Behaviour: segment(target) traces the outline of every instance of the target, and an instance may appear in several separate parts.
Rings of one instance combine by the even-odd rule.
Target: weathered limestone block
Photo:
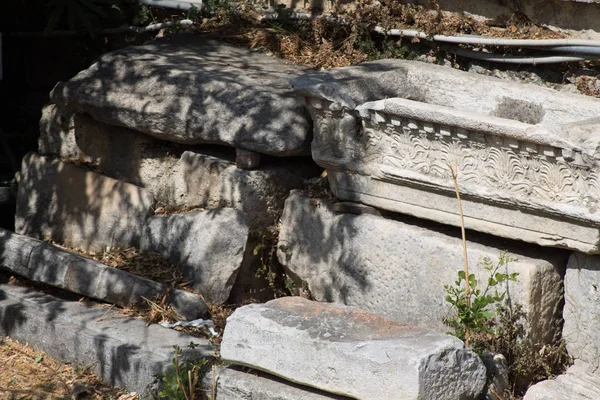
[[[172,145],[130,129],[116,126],[111,126],[95,120],[85,113],[75,111],[52,104],[43,107],[40,122],[40,135],[38,141],[38,152],[43,155],[49,155],[84,161],[98,166],[106,175],[135,185],[144,187],[151,191],[157,201],[163,201],[167,196],[166,192],[172,179],[177,162]]]
[[[76,165],[30,153],[23,160],[18,190],[15,223],[15,232],[40,239],[50,239],[92,251],[98,251],[110,246],[137,246],[147,217],[152,213],[153,198],[150,192],[142,188],[110,178]]]
[[[589,363],[595,369],[600,368],[600,256],[590,256],[578,253],[572,253],[568,263],[564,281],[565,287],[565,304],[563,314],[564,320],[563,337],[566,342],[568,352],[572,357]]]
[[[404,323],[445,332],[449,329],[441,321],[448,315],[449,305],[445,300],[444,285],[452,285],[463,266],[462,240],[458,237],[452,237],[432,230],[369,214],[358,215],[333,213],[331,204],[319,199],[310,199],[293,191],[285,205],[278,245],[278,258],[291,275],[305,282],[316,300],[341,303],[361,308]],[[519,260],[509,263],[505,272],[519,272],[518,281],[506,283],[511,301],[521,303],[529,318],[529,336],[538,343],[552,342],[560,337],[563,294],[562,271],[566,262],[563,255],[551,251],[543,258],[533,258],[517,253],[507,254]],[[486,256],[495,263],[503,250],[468,242],[468,257],[470,269],[482,283],[487,280],[488,272],[483,269],[482,261]]]
[[[178,164],[179,168],[176,172],[171,183],[172,191],[172,198],[175,204],[185,204],[191,206],[201,206],[209,208],[222,207],[230,207],[241,210],[248,216],[248,223],[251,229],[263,229],[275,223],[281,214],[285,200],[290,190],[302,187],[304,180],[319,175],[319,170],[315,165],[298,160],[281,165],[263,165],[261,169],[248,171],[237,168],[234,163],[222,158],[196,152],[186,151],[181,156]]]
[[[28,343],[44,351],[56,359],[70,361],[77,365],[88,366],[107,383],[137,392],[143,400],[156,399],[156,393],[152,394],[156,374],[164,373],[172,368],[173,346],[177,345],[188,351],[190,357],[212,357],[212,348],[206,339],[194,337],[154,324],[146,327],[146,321],[136,318],[127,318],[104,308],[75,301],[67,301],[27,288],[11,285],[1,284],[0,289],[0,334]],[[193,350],[186,349],[192,340],[198,346]]]
[[[179,267],[185,279],[191,282],[191,286],[211,302],[221,304],[227,300],[239,270],[243,262],[249,231],[244,213],[235,209],[221,208],[207,211],[201,211],[191,212],[169,216],[154,216],[149,219],[141,243],[142,250],[161,254]]]
[[[130,306],[136,302],[143,302],[143,297],[149,299],[164,295],[169,288],[165,285],[115,268],[109,267],[99,262],[72,253],[32,238],[0,229],[0,266],[7,268],[14,272],[31,280],[44,283],[86,296],[122,306]],[[207,314],[207,306],[198,295],[177,289],[170,291],[167,300],[179,314],[191,321]]]
[[[113,125],[127,127],[161,139],[181,143],[208,143],[225,145],[277,156],[307,154],[310,137],[310,122],[302,106],[289,89],[288,80],[306,70],[259,53],[193,35],[172,35],[162,40],[105,54],[97,62],[68,81],[58,83],[51,93],[52,102],[86,112],[98,120]]]
[[[476,399],[485,385],[485,367],[477,355],[470,350],[466,350],[460,340],[449,335],[435,333],[395,322],[356,308],[335,304],[318,303],[297,297],[288,297],[270,301],[265,304],[253,304],[239,308],[228,318],[221,346],[221,356],[228,362],[262,370],[288,380],[325,391],[358,399]]]
[[[311,388],[298,385],[258,371],[252,371],[248,373],[232,368],[228,368],[221,367],[215,369],[214,378],[212,372],[208,372],[203,380],[203,387],[213,400],[246,400],[250,399],[269,400],[349,400],[349,398],[326,393]],[[215,383],[215,395],[212,397],[213,378]]]
[[[460,223],[449,164],[457,170],[467,228],[542,245],[573,249],[588,253],[600,253],[600,213],[598,209],[600,194],[600,158],[596,150],[600,141],[600,99],[560,92],[532,85],[521,84],[417,62],[384,60],[293,79],[296,92],[308,107],[315,122],[312,152],[316,162],[327,169],[332,190],[338,197],[453,225]]]
[[[600,398],[600,375],[592,373],[591,368],[583,362],[577,362],[568,369],[566,373],[555,378],[540,382],[530,387],[523,398],[523,400],[595,400]]]
[[[165,142],[126,128],[111,126],[97,121],[84,113],[70,111],[55,105],[44,107],[40,124],[39,153],[79,159],[98,165],[106,175],[146,188],[152,193],[157,201],[169,206],[196,207],[229,207],[239,209],[247,213],[250,229],[263,229],[274,224],[281,213],[285,198],[290,190],[302,187],[304,180],[318,175],[321,171],[315,164],[306,160],[287,160],[276,163],[268,162],[251,171],[236,168],[233,152],[229,154],[204,148],[182,151]]]

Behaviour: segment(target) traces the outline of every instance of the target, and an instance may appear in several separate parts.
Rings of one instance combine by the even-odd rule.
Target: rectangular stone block
[[[570,94],[536,86],[503,81],[490,77],[412,61],[384,60],[293,79],[299,97],[304,98],[315,123],[312,151],[315,161],[327,169],[332,191],[340,198],[457,226],[460,222],[450,166],[455,169],[462,197],[466,228],[546,246],[567,248],[589,253],[600,253],[600,214],[598,207],[600,184],[600,159],[596,151],[598,139],[600,100],[582,95]]]
[[[243,170],[236,167],[234,151],[228,152],[209,147],[187,146],[188,150],[181,152],[183,146],[158,140],[130,129],[112,126],[96,121],[87,114],[74,112],[52,104],[44,107],[40,127],[39,153],[80,159],[98,165],[107,176],[143,187],[150,191],[158,202],[170,206],[214,208],[219,207],[230,207],[244,211],[248,216],[248,223],[252,229],[263,229],[274,224],[281,213],[284,200],[290,190],[303,187],[303,180],[320,175],[320,169],[310,160],[289,159],[263,162],[261,166],[251,171]]]
[[[573,252],[568,263],[564,281],[565,289],[565,304],[563,314],[564,320],[563,337],[566,343],[568,352],[573,358],[581,360],[590,364],[593,370],[598,370],[600,364],[600,256],[591,256]]]
[[[414,399],[476,399],[484,388],[487,372],[480,358],[455,337],[400,324],[354,307],[316,302],[296,297],[285,297],[262,304],[254,304],[238,308],[228,319],[221,346],[221,355],[225,361],[262,370],[290,381],[309,386],[328,392],[363,400]]]
[[[207,340],[190,336],[155,324],[146,327],[143,320],[123,317],[99,307],[76,302],[63,300],[22,287],[2,284],[0,288],[0,333],[30,344],[44,351],[54,358],[69,361],[82,366],[89,366],[107,383],[138,392],[142,399],[155,399],[153,384],[156,375],[166,371],[172,366],[173,344],[189,352],[188,345],[193,342],[199,345],[194,351],[196,356],[212,357],[212,349]]]
[[[109,267],[99,262],[69,252],[32,238],[0,229],[0,265],[16,273],[34,281],[41,282],[85,296],[122,306],[129,306],[136,302],[164,295],[167,291],[166,285],[115,268]],[[195,319],[205,315],[207,311],[206,304],[198,295],[175,289],[169,293],[168,301],[174,309],[187,319]]]
[[[243,212],[229,208],[220,208],[206,211],[199,211],[177,214],[170,216],[155,216],[149,219],[141,244],[141,249],[148,252],[159,253],[173,263],[178,265],[186,281],[190,281],[191,287],[202,294],[208,300],[217,304],[222,304],[227,300],[243,261],[248,240],[249,229],[246,223],[246,217]]]
[[[278,258],[293,277],[305,282],[316,300],[341,303],[359,307],[400,322],[445,332],[449,329],[441,322],[448,314],[450,306],[445,300],[444,285],[453,285],[458,271],[463,269],[462,239],[428,229],[373,215],[335,214],[329,202],[305,197],[294,191],[286,202],[278,245]],[[515,251],[507,253],[518,260],[508,264],[503,273],[519,273],[517,282],[509,282],[498,291],[506,290],[511,301],[522,303],[529,320],[529,335],[537,343],[552,342],[560,337],[563,294],[562,272],[566,261],[562,252],[548,251],[545,256],[534,258]],[[504,249],[485,246],[469,241],[467,245],[470,274],[474,273],[481,284],[487,282],[488,272],[483,269],[482,261],[487,256],[494,264]]]
[[[15,222],[15,232],[40,239],[51,239],[90,251],[99,251],[107,247],[124,246],[139,246],[139,240],[147,217],[152,213],[153,199],[152,194],[143,188],[119,181],[81,167],[55,159],[31,153],[24,157],[20,175]]]

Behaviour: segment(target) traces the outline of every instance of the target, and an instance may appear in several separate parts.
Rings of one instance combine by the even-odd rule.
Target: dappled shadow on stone
[[[307,154],[310,137],[310,123],[301,105],[289,89],[288,79],[302,72],[302,68],[290,66],[278,60],[248,50],[227,45],[195,35],[174,35],[143,46],[129,48],[104,55],[98,62],[69,81],[58,84],[51,94],[52,102],[87,112],[98,120],[114,125],[128,127],[158,138],[181,143],[217,143],[280,156]]]

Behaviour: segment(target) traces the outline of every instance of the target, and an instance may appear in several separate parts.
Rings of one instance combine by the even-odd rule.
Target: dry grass
[[[88,252],[62,244],[50,242],[55,246],[100,262],[108,266],[115,268],[165,284],[169,287],[168,291],[162,295],[149,299],[144,298],[128,307],[118,307],[114,305],[101,304],[105,308],[116,311],[125,316],[144,319],[148,324],[167,322],[171,323],[186,319],[178,314],[166,301],[170,291],[174,288],[185,290],[203,297],[201,293],[194,291],[184,279],[178,267],[159,254],[143,252],[135,248],[114,248],[101,252]],[[232,309],[225,305],[215,305],[205,300],[209,312],[219,336],[214,339],[204,328],[186,327],[177,326],[173,329],[198,337],[208,338],[220,342],[220,338],[224,329],[226,318],[232,313]],[[21,282],[28,287],[29,284]]]
[[[136,248],[131,247],[127,248],[109,248],[102,252],[87,252],[78,248],[50,241],[52,245],[94,260],[111,267],[120,269],[127,272],[150,279],[154,281],[163,283],[171,287],[186,288],[188,283],[184,279],[178,267],[170,262],[160,254],[144,252]]]
[[[156,215],[162,215],[167,216],[184,213],[195,211],[202,211],[207,209],[199,206],[181,206],[169,205],[160,203],[155,206],[154,213]]]
[[[46,354],[31,347],[8,338],[0,338],[0,400],[23,400],[27,399],[44,400],[84,399],[91,400],[130,400],[137,399],[137,395],[106,385],[87,368],[78,367],[54,360]]]
[[[589,96],[596,97],[600,97],[600,82],[597,77],[584,76],[580,76],[576,81],[576,86],[579,91],[584,94]]]
[[[540,39],[565,37],[563,34],[535,24],[524,15],[516,13],[502,21],[483,22],[468,15],[441,11],[434,0],[429,8],[412,4],[402,4],[394,0],[363,0],[356,3],[353,9],[334,9],[330,16],[344,23],[335,22],[322,17],[316,17],[309,20],[292,21],[284,18],[277,21],[260,21],[251,8],[241,7],[233,12],[229,10],[220,13],[198,25],[196,29],[204,34],[235,42],[251,48],[258,49],[271,53],[297,64],[324,69],[352,65],[372,59],[393,57],[389,50],[390,44],[397,47],[414,45],[419,40],[401,39],[388,40],[380,35],[370,35],[368,27],[381,26],[387,29],[414,29],[430,35],[445,35],[468,34],[490,36],[494,37]]]

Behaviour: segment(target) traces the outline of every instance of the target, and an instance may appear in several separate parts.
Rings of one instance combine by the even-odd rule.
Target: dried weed
[[[70,364],[54,360],[46,354],[31,347],[8,338],[0,338],[0,398],[7,399],[31,399],[50,400],[77,399],[102,400],[106,399],[123,400],[132,400],[137,399],[137,394],[128,393],[124,390],[112,387],[103,383],[97,376],[92,373],[90,368],[74,366]]]

